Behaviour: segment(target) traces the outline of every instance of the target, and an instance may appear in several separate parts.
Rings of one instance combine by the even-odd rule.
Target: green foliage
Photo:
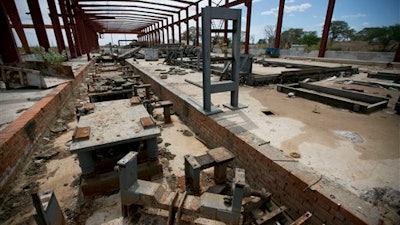
[[[309,48],[314,45],[318,44],[320,40],[320,38],[318,38],[316,31],[312,31],[310,32],[303,32],[303,34],[301,38],[299,40],[300,43],[303,44],[307,45]]]
[[[56,51],[49,49],[49,51],[47,53],[45,50],[42,46],[35,46],[30,48],[33,55],[34,54],[41,54],[45,62],[47,62],[51,64],[59,64],[65,61],[66,59],[66,54],[65,49],[61,54]]]
[[[332,21],[331,26],[329,31],[330,41],[344,41],[352,39],[354,37],[354,33],[355,33],[354,29],[350,29],[350,28],[347,22],[343,21]]]
[[[388,27],[371,27],[365,28],[356,34],[356,38],[357,40],[366,41],[371,44],[377,44],[382,46],[382,50],[387,50],[389,46],[391,48],[388,50],[394,50],[392,49],[396,46],[397,42],[400,42],[400,24],[396,24]]]
[[[301,38],[304,33],[303,29],[301,28],[290,28],[290,29],[283,32],[282,31],[281,38],[281,45],[283,48],[288,47],[286,48],[290,48],[292,44],[297,43],[299,43],[299,39]]]

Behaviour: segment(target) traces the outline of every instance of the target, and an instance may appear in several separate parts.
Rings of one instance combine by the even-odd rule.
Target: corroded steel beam
[[[331,22],[333,14],[333,12],[335,4],[335,0],[329,0],[326,16],[324,26],[321,42],[320,46],[319,51],[318,57],[324,57],[325,55],[326,47],[328,39]]]
[[[63,53],[61,52],[66,49],[62,33],[60,24],[56,7],[54,0],[47,0],[50,12],[50,14],[49,15],[52,21],[52,24],[55,36],[57,42],[57,46],[59,53]]]
[[[28,0],[28,5],[34,26],[37,38],[38,38],[39,45],[41,46],[47,51],[49,50],[50,46],[46,31],[43,20],[38,0]]]
[[[15,30],[18,35],[22,45],[26,53],[30,54],[31,53],[27,39],[25,34],[23,28],[14,0],[3,0],[3,6],[5,10],[5,12],[11,20],[12,26]]]
[[[284,10],[285,0],[280,0],[278,16],[277,21],[276,31],[275,38],[274,46],[275,48],[279,48],[280,46],[281,33],[283,18]]]
[[[0,43],[0,52],[2,59],[4,63],[11,63],[20,62],[21,60],[20,56],[18,52],[17,48],[11,29],[10,29],[8,20],[4,5],[3,6],[4,2],[0,2],[0,29],[2,32],[1,36],[2,36]]]

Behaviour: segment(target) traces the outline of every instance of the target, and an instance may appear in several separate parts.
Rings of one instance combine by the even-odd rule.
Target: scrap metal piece
[[[297,219],[292,223],[289,225],[300,225],[307,221],[312,215],[312,213],[308,211],[307,212]]]
[[[265,214],[255,221],[257,225],[262,225],[267,223],[270,220],[274,218],[284,212],[287,208],[284,206],[282,206],[278,208],[269,213]]]
[[[150,117],[142,117],[140,120],[141,123],[144,129],[151,128],[155,126],[156,125],[152,118]]]
[[[52,190],[41,195],[35,194],[37,193],[32,194],[32,198],[35,209],[37,214],[34,214],[33,216],[35,220],[38,225],[61,225],[66,224],[65,218],[54,193]]]
[[[90,127],[77,127],[74,133],[73,137],[74,141],[83,140],[89,139],[90,137]]]

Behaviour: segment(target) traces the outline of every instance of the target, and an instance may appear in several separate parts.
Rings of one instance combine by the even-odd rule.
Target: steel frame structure
[[[124,33],[137,34],[139,41],[145,41],[152,45],[164,43],[186,42],[187,46],[190,42],[189,32],[186,32],[186,37],[182,39],[182,26],[189,30],[189,22],[194,21],[196,29],[194,44],[199,46],[200,40],[200,19],[201,15],[200,8],[204,5],[227,8],[243,4],[248,9],[246,14],[245,54],[249,54],[250,25],[253,0],[223,0],[217,5],[210,0],[166,0],[162,1],[150,0],[47,0],[49,11],[50,16],[52,24],[42,24],[43,20],[37,10],[32,10],[33,24],[22,24],[14,0],[1,0],[2,7],[1,12],[7,20],[9,30],[15,29],[19,39],[26,53],[30,53],[29,44],[24,32],[24,28],[36,28],[39,43],[47,49],[48,38],[45,29],[53,28],[56,38],[59,53],[67,48],[62,33],[64,28],[70,53],[72,58],[86,54],[91,50],[98,48],[98,35],[105,33]],[[319,53],[318,57],[324,57],[329,29],[331,22],[335,0],[328,0],[328,6]],[[284,13],[285,0],[275,0],[279,2],[276,35],[274,47],[279,49],[280,41],[280,36]],[[4,63],[18,61],[20,57],[10,54],[2,54]],[[32,9],[38,9],[38,0],[27,0]],[[395,63],[400,61],[400,46],[394,59]],[[14,44],[2,42],[2,48],[8,48]],[[3,37],[10,41],[15,37]],[[128,26],[119,26],[122,21]],[[227,31],[224,35],[225,43],[227,38]],[[112,16],[114,12],[120,15]]]

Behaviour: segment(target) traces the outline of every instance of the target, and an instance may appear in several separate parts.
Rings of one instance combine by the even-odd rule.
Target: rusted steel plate
[[[89,139],[90,137],[90,127],[77,127],[75,131],[74,138],[74,140],[80,140]]]
[[[156,125],[151,117],[144,117],[140,119],[140,121],[143,127],[143,128],[147,129],[145,128],[151,128],[155,126]]]

